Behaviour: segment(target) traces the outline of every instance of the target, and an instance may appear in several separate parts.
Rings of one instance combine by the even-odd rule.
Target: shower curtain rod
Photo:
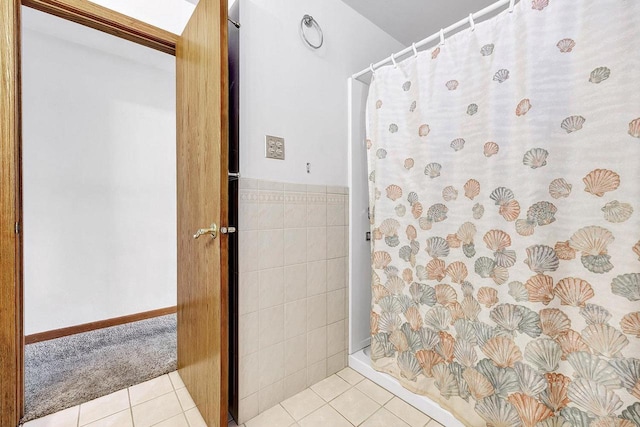
[[[413,52],[415,53],[417,48],[422,47],[433,41],[439,39],[444,40],[444,35],[469,24],[472,29],[474,25],[474,19],[480,18],[498,9],[507,4],[509,4],[509,10],[512,10],[515,4],[519,0],[500,0],[475,13],[469,15],[469,17],[463,19],[418,42],[391,56],[377,63],[373,64],[352,76],[352,78],[357,79],[387,64],[394,63],[396,59]]]

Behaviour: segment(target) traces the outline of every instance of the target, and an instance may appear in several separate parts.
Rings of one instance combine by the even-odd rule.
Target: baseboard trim
[[[177,313],[177,306],[164,308],[108,319],[83,324],[54,330],[42,332],[25,336],[25,345],[76,334],[105,328],[157,317]]]

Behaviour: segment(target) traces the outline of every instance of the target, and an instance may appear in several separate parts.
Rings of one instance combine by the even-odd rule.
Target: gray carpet
[[[25,413],[24,422],[50,414],[108,394],[176,370],[177,347],[176,330],[177,323],[175,314],[42,342],[25,346]]]

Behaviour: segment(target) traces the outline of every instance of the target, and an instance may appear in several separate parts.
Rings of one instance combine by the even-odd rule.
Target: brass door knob
[[[198,229],[196,233],[193,235],[194,239],[198,239],[199,237],[203,235],[208,234],[214,239],[217,237],[218,229],[217,225],[213,222],[210,227],[211,228],[206,228]]]

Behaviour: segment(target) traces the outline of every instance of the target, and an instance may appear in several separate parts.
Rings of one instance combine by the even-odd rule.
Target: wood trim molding
[[[164,30],[86,0],[22,0],[23,5],[96,29],[121,38],[161,51],[175,56],[175,50],[176,42],[179,36]]]
[[[74,326],[43,332],[25,336],[25,344],[31,344],[76,334],[124,324],[153,318],[171,314],[175,314],[177,310],[176,306],[164,308],[108,319],[92,322]]]
[[[0,426],[16,426],[22,414],[23,395],[22,306],[21,238],[16,225],[21,221],[20,150],[21,145],[20,98],[20,0],[2,0],[0,4]]]

